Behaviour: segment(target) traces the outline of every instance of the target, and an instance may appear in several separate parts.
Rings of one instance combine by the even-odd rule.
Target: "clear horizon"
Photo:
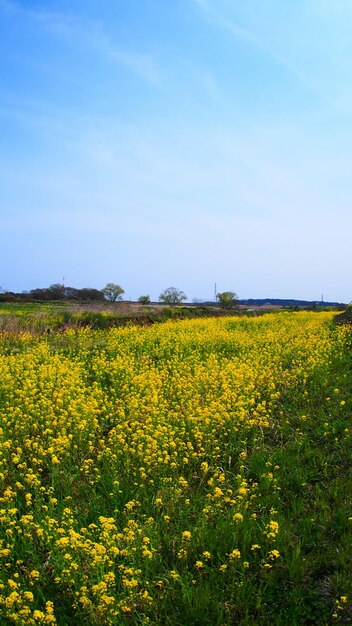
[[[0,251],[2,289],[19,292],[62,282],[73,287],[103,288],[108,281],[120,284],[130,300],[148,293],[153,301],[171,284],[185,292],[189,301],[195,298],[213,299],[215,281],[218,291],[235,291],[240,298],[287,298],[317,301],[351,302],[351,156],[352,72],[351,3],[346,0],[274,0],[266,3],[261,0],[178,0],[171,4],[156,0],[102,0],[99,4],[90,0],[56,0],[49,5],[43,0],[0,0],[0,46],[3,62],[0,69]]]

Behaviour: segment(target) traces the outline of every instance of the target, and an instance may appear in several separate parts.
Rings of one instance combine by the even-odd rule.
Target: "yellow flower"
[[[29,602],[33,602],[34,598],[33,593],[29,591],[24,591],[23,595],[24,599],[28,601]]]
[[[33,614],[33,618],[37,621],[43,621],[45,619],[45,615],[42,611],[38,610],[34,610]]]
[[[240,550],[236,549],[234,549],[229,555],[229,559],[232,560],[239,559],[241,558],[241,554]]]
[[[268,555],[271,560],[273,560],[280,557],[280,552],[278,550],[274,549],[275,550],[271,550]]]

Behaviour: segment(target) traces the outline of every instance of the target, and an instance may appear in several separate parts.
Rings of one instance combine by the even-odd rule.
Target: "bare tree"
[[[231,309],[232,308],[236,308],[238,305],[238,297],[236,293],[229,291],[225,291],[227,292],[222,292],[217,294],[217,299],[222,307],[225,308]]]
[[[182,301],[188,299],[184,292],[178,289],[173,287],[169,287],[162,292],[159,297],[159,301],[171,305],[180,304]]]
[[[107,285],[101,290],[104,295],[109,301],[113,302],[122,300],[122,294],[125,293],[121,286],[117,284],[111,283],[107,283]]]

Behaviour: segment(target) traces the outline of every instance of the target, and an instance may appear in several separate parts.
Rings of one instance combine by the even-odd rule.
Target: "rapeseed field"
[[[351,330],[332,324],[332,313],[282,312],[255,318],[240,317],[169,322],[148,328],[130,327],[106,330],[74,329],[44,335],[2,332],[0,346],[0,625],[169,625],[314,624],[347,623],[352,620],[351,597],[352,494],[351,483]]]

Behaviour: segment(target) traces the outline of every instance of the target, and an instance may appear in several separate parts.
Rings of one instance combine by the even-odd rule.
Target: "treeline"
[[[72,287],[66,287],[60,284],[54,284],[47,288],[36,288],[26,292],[17,293],[11,292],[0,293],[0,301],[4,302],[19,301],[49,301],[58,300],[83,301],[105,301],[105,296],[103,291],[93,288],[83,288],[79,289]]]
[[[101,290],[89,287],[78,289],[57,283],[45,288],[37,288],[19,293],[0,290],[0,302],[65,301],[85,302],[90,301],[105,301],[116,302],[122,299],[123,289],[115,283],[109,283]],[[278,306],[284,308],[314,308],[328,306],[345,307],[345,303],[321,301],[308,301],[304,300],[271,298],[261,299],[241,299],[233,292],[224,292],[217,295],[217,302],[193,302],[193,307],[198,305],[227,308],[236,308],[239,304],[250,307]],[[178,289],[171,287],[165,290],[159,297],[159,302],[170,305],[179,304],[186,299],[186,295]],[[137,299],[140,304],[151,304],[150,296],[141,296]]]

